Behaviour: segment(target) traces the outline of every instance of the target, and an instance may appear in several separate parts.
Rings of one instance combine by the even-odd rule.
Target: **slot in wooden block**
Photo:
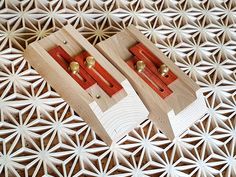
[[[114,142],[116,142],[139,124],[147,118],[148,112],[146,108],[134,90],[129,82],[113,65],[74,28],[70,25],[67,25],[60,30],[42,39],[42,40],[31,43],[27,48],[24,54],[25,59],[35,68],[60,95],[92,128],[103,140],[105,142],[110,145]],[[91,55],[95,59],[97,64],[89,71],[81,62],[81,54],[82,58]],[[79,71],[75,75],[68,71],[68,61],[78,61],[82,69],[83,67],[83,74]],[[53,54],[52,50],[58,47],[59,46],[67,53],[62,55],[58,58]],[[80,76],[92,78],[92,80],[84,85],[79,84],[78,77],[82,77]],[[100,85],[107,81],[113,84],[112,87],[114,86],[121,85],[115,91],[111,89],[110,93],[108,86]],[[103,75],[103,80],[101,75]],[[119,84],[114,84],[116,82]]]
[[[96,46],[100,52],[106,56],[113,65],[126,76],[147,107],[150,113],[149,117],[160,130],[162,131],[171,139],[181,134],[197,120],[201,118],[205,114],[207,109],[203,95],[200,91],[199,86],[184,73],[169,59],[151,42],[140,32],[133,26],[131,26],[126,29],[107,39],[97,44]],[[142,45],[148,49],[146,57],[152,64],[146,62],[147,68],[154,73],[157,72],[161,63],[165,64],[170,70],[171,75],[177,78],[172,78],[172,80],[162,80],[167,88],[168,88],[173,92],[163,96],[159,94],[133,69],[129,65],[129,60],[135,57],[142,59],[143,55],[138,51],[134,52],[133,47],[138,45]],[[159,61],[154,61],[153,57],[157,57]],[[154,66],[157,68],[152,68]]]

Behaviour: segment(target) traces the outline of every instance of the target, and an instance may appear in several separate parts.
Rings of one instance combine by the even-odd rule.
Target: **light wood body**
[[[199,86],[184,73],[169,59],[151,42],[140,32],[133,26],[131,26],[119,33],[97,44],[96,46],[101,53],[108,58],[111,63],[127,77],[130,82],[147,107],[150,113],[149,117],[161,131],[162,131],[171,139],[179,135],[183,132],[197,120],[203,116],[206,112],[206,106],[204,98],[200,90]],[[143,44],[156,56],[165,64],[169,67],[172,72],[177,76],[176,80],[168,86],[173,92],[173,93],[164,99],[163,99],[156,93],[152,89],[147,83],[138,76],[138,74],[127,65],[126,61],[132,57],[132,53],[128,49],[139,42]]]
[[[146,119],[148,112],[144,105],[134,90],[129,82],[112,64],[75,29],[71,25],[67,25],[62,29],[39,41],[31,43],[27,48],[24,54],[25,59],[37,70],[60,95],[92,128],[103,140],[105,142],[110,145],[114,142],[116,142],[135,127]],[[104,68],[122,85],[123,89],[111,97],[108,96],[97,84],[85,90],[52,58],[47,51],[56,46],[59,45],[71,56],[77,56],[81,51],[86,50],[90,55],[94,57],[99,64]],[[95,95],[99,95],[102,96],[98,99]]]

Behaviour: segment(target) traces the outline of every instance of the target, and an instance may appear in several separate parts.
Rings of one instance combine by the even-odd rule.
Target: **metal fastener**
[[[146,65],[143,61],[139,60],[141,61],[137,61],[136,64],[136,70],[139,72],[143,72],[146,66]]]
[[[79,72],[79,63],[74,61],[72,62],[70,62],[69,67],[68,69],[74,74],[75,74]]]
[[[89,68],[95,67],[94,66],[96,62],[93,56],[88,56],[86,59],[86,66]]]
[[[169,72],[169,68],[164,64],[162,64],[159,69],[159,71],[161,75],[161,76],[165,77],[168,73]]]

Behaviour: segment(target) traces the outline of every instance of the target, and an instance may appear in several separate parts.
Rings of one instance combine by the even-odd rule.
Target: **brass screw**
[[[72,61],[74,62],[70,62],[69,66],[69,70],[74,74],[78,73],[79,71],[79,64],[80,63],[76,62]]]
[[[89,68],[95,67],[94,66],[96,62],[94,58],[95,57],[89,56],[86,58],[86,66]]]
[[[159,69],[159,71],[162,77],[163,75],[163,77],[166,76],[168,74],[169,70],[168,66],[167,66],[164,64],[162,64]]]
[[[144,70],[146,66],[146,65],[143,61],[139,60],[141,61],[137,61],[136,64],[136,70],[139,72],[145,71]]]

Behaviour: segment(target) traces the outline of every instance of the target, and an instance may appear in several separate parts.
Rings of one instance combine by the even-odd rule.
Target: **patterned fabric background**
[[[132,176],[136,177],[155,176],[182,177],[186,176],[203,177],[207,176],[222,177],[236,177],[236,0],[230,0],[76,0],[21,0],[0,0],[0,177],[21,176],[61,176],[119,176]],[[40,39],[59,29],[69,22],[93,44],[106,39],[132,23],[137,27],[178,66],[199,85],[206,98],[209,113],[193,126],[180,137],[171,142],[148,121],[138,127],[133,131],[118,144],[108,147],[68,105],[23,58],[23,51],[30,42]]]

